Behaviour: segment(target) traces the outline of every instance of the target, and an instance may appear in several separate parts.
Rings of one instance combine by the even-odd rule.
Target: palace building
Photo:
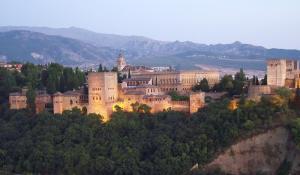
[[[164,71],[154,71],[150,68],[143,66],[133,66],[127,65],[124,57],[121,54],[117,60],[117,65],[119,72],[126,73],[130,68],[131,74],[131,78],[124,79],[122,83],[118,83],[118,72],[90,72],[87,76],[87,85],[79,90],[68,91],[63,93],[59,92],[53,94],[52,99],[49,95],[46,97],[41,94],[37,96],[36,103],[39,107],[38,112],[42,111],[43,104],[50,102],[53,102],[53,113],[62,113],[66,110],[71,110],[74,108],[78,108],[89,113],[100,114],[103,118],[104,121],[108,121],[116,106],[120,107],[126,111],[132,111],[133,107],[132,104],[145,104],[151,108],[150,112],[154,113],[166,110],[170,110],[181,111],[189,113],[193,113],[198,111],[198,109],[203,107],[205,103],[205,92],[192,92],[191,88],[205,78],[206,78],[211,86],[219,82],[219,73],[215,71],[166,71],[162,69]],[[13,109],[17,109],[26,108],[26,96],[24,91],[19,93],[10,93],[10,107]],[[176,101],[168,94],[173,91],[185,96],[185,100]]]
[[[299,61],[295,60],[283,59],[271,59],[267,60],[267,84],[271,86],[283,87],[296,88],[299,84],[300,86],[300,68]]]
[[[27,98],[26,94],[28,90],[27,88],[21,88],[23,89],[19,92],[10,93],[9,95],[9,99],[10,109],[23,109],[27,108]],[[43,90],[37,90],[39,91],[35,91],[35,109],[36,113],[39,113],[43,111],[47,108],[47,105],[52,103],[52,99],[50,95],[45,92],[47,91]]]

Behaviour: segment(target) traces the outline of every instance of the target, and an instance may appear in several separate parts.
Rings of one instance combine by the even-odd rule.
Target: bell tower
[[[121,53],[120,53],[118,58],[117,61],[117,65],[118,71],[122,71],[125,66],[126,66],[126,62],[123,54]]]

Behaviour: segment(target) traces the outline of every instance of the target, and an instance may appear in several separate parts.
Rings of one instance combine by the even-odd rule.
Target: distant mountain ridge
[[[126,36],[110,34],[105,34],[93,32],[83,29],[74,27],[66,28],[30,27],[19,27],[7,26],[5,27],[0,27],[0,32],[5,32],[17,30],[23,30],[42,33],[54,37],[63,37],[66,39],[73,39],[72,42],[79,43],[82,43],[77,45],[87,49],[87,52],[83,52],[87,55],[83,58],[77,56],[76,59],[70,58],[66,62],[76,65],[81,63],[80,59],[84,60],[88,60],[88,63],[100,64],[101,61],[111,66],[114,62],[118,52],[123,51],[128,61],[133,64],[160,65],[172,65],[180,69],[192,69],[198,64],[205,64],[230,67],[239,67],[264,70],[263,63],[268,58],[287,58],[300,59],[300,50],[272,49],[267,49],[261,46],[256,46],[239,42],[235,42],[231,44],[220,44],[210,45],[194,43],[189,41],[182,42],[178,41],[171,42],[154,40],[149,38],[138,36]],[[88,52],[91,52],[91,58],[87,58]],[[0,54],[6,50],[0,50]],[[80,49],[82,52],[86,49]],[[111,50],[111,54],[107,53]],[[79,58],[79,62],[75,60]],[[61,59],[65,59],[63,56]]]
[[[38,64],[44,64],[52,62],[56,62],[62,64],[71,66],[84,64],[91,65],[96,62],[105,62],[110,63],[115,56],[118,52],[117,50],[107,47],[97,47],[88,43],[83,42],[78,40],[67,38],[59,36],[53,36],[47,35],[40,33],[35,32],[18,30],[19,31],[0,32],[0,58],[4,59],[8,61],[32,62]]]

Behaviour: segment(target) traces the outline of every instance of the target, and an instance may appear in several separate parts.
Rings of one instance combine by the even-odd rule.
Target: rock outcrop
[[[292,151],[290,150],[289,131],[283,127],[279,127],[274,129],[270,130],[265,133],[257,135],[233,145],[220,155],[214,160],[203,168],[205,172],[206,171],[211,171],[219,168],[223,172],[235,175],[246,174],[255,174],[259,173],[264,174],[268,174],[272,175],[277,173],[276,172],[282,163],[286,160],[293,162],[297,159],[299,159],[298,163],[292,163],[291,167],[293,172],[293,174],[297,174],[295,169],[299,168],[300,156],[291,152],[296,152],[296,150]],[[291,160],[287,160],[289,156]]]

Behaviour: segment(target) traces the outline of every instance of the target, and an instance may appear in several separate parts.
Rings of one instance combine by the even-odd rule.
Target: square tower
[[[267,84],[273,86],[279,86],[281,87],[285,85],[285,81],[287,77],[287,61],[284,59],[271,59],[267,61]]]
[[[107,106],[112,103],[116,102],[118,98],[118,90],[117,73],[115,72],[92,72],[88,74],[88,99],[89,97],[88,113],[94,113],[102,115],[104,117],[104,121],[106,121],[109,119],[108,116]]]

